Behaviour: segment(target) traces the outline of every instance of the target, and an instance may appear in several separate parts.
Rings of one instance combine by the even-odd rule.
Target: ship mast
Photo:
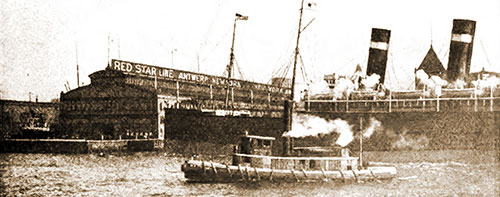
[[[299,53],[299,45],[301,30],[303,11],[304,0],[302,0],[301,3],[300,13],[298,26],[298,30],[296,44],[294,55],[293,69],[291,87],[291,92],[289,108],[287,112],[288,116],[287,128],[290,130],[292,129],[292,116],[294,104],[295,84],[296,78],[297,60]]]
[[[75,42],[76,58],[76,68],[77,74],[76,72],[77,76],[77,86],[78,88],[80,84],[79,81],[79,72],[78,57],[78,44],[79,43]]]
[[[236,29],[236,22],[239,20],[248,20],[248,16],[244,16],[238,13],[235,14],[236,18],[234,20],[233,33],[231,50],[230,55],[230,61],[226,69],[228,73],[227,75],[228,83],[227,88],[225,105],[226,109],[229,103],[229,93],[230,83],[229,81],[232,77],[233,68],[234,60],[234,48]]]
[[[304,0],[302,0],[301,4],[299,21],[298,28],[298,32],[297,36],[296,45],[295,51],[293,68],[292,83],[291,90],[292,88],[291,96],[290,100],[294,101],[294,90],[295,86],[296,74],[297,60],[299,53],[299,45],[301,29],[302,20],[303,12],[303,8]]]

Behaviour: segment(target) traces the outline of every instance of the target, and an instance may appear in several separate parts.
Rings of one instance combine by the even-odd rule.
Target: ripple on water
[[[117,155],[107,155],[100,157],[92,154],[86,155],[25,154],[0,154],[0,168],[1,176],[0,195],[24,196],[29,195],[47,196],[58,195],[64,196],[79,195],[97,196],[116,195],[120,196],[141,195],[150,195],[157,196],[172,195],[261,196],[290,195],[309,196],[313,195],[334,196],[344,195],[355,196],[415,195],[419,196],[454,195],[477,195],[498,196],[500,185],[498,178],[500,175],[498,163],[488,163],[468,162],[462,157],[458,159],[450,158],[446,162],[443,155],[438,162],[425,161],[419,162],[401,162],[398,158],[398,154],[405,154],[404,159],[409,152],[401,153],[396,152],[391,154],[395,159],[389,162],[386,157],[384,163],[397,166],[399,178],[388,181],[357,183],[343,183],[333,182],[313,184],[295,183],[282,184],[278,183],[267,184],[255,183],[215,184],[194,184],[186,183],[180,168],[185,158],[181,157],[170,157],[160,153],[141,153]],[[486,158],[481,161],[492,161]]]

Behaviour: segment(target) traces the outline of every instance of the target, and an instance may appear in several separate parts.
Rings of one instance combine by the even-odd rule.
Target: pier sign
[[[287,88],[281,88],[276,86],[245,81],[241,80],[229,79],[222,77],[191,72],[162,67],[143,64],[119,60],[113,59],[111,65],[107,68],[110,69],[120,71],[126,74],[148,77],[154,77],[158,79],[163,79],[179,81],[184,81],[201,84],[206,84],[220,86],[228,86],[240,88],[248,88],[255,89],[272,92],[277,92],[290,93],[291,90]]]

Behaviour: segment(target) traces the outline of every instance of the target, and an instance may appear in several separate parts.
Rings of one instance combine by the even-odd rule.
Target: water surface
[[[342,183],[338,182],[316,183],[264,183],[208,184],[186,183],[180,168],[186,158],[178,156],[170,156],[160,152],[105,155],[101,157],[97,154],[66,155],[62,154],[0,154],[0,195],[15,196],[33,195],[38,196],[56,195],[67,196],[77,195],[90,196],[105,196],[155,195],[162,196],[167,195],[262,196],[286,195],[291,196],[379,196],[393,195],[402,196],[446,196],[463,195],[496,196],[500,195],[500,171],[497,152],[479,151],[466,151],[421,151],[375,152],[367,153],[368,158],[374,163],[395,165],[398,170],[398,178],[387,181],[378,181],[362,183]]]

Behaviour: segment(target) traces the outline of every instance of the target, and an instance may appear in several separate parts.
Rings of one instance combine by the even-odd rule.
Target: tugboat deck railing
[[[356,157],[303,157],[289,156],[291,157],[285,156],[278,156],[258,155],[253,155],[247,154],[233,153],[233,155],[242,157],[255,158],[265,158],[273,160],[309,160],[328,161],[350,161],[357,160],[360,158]]]

